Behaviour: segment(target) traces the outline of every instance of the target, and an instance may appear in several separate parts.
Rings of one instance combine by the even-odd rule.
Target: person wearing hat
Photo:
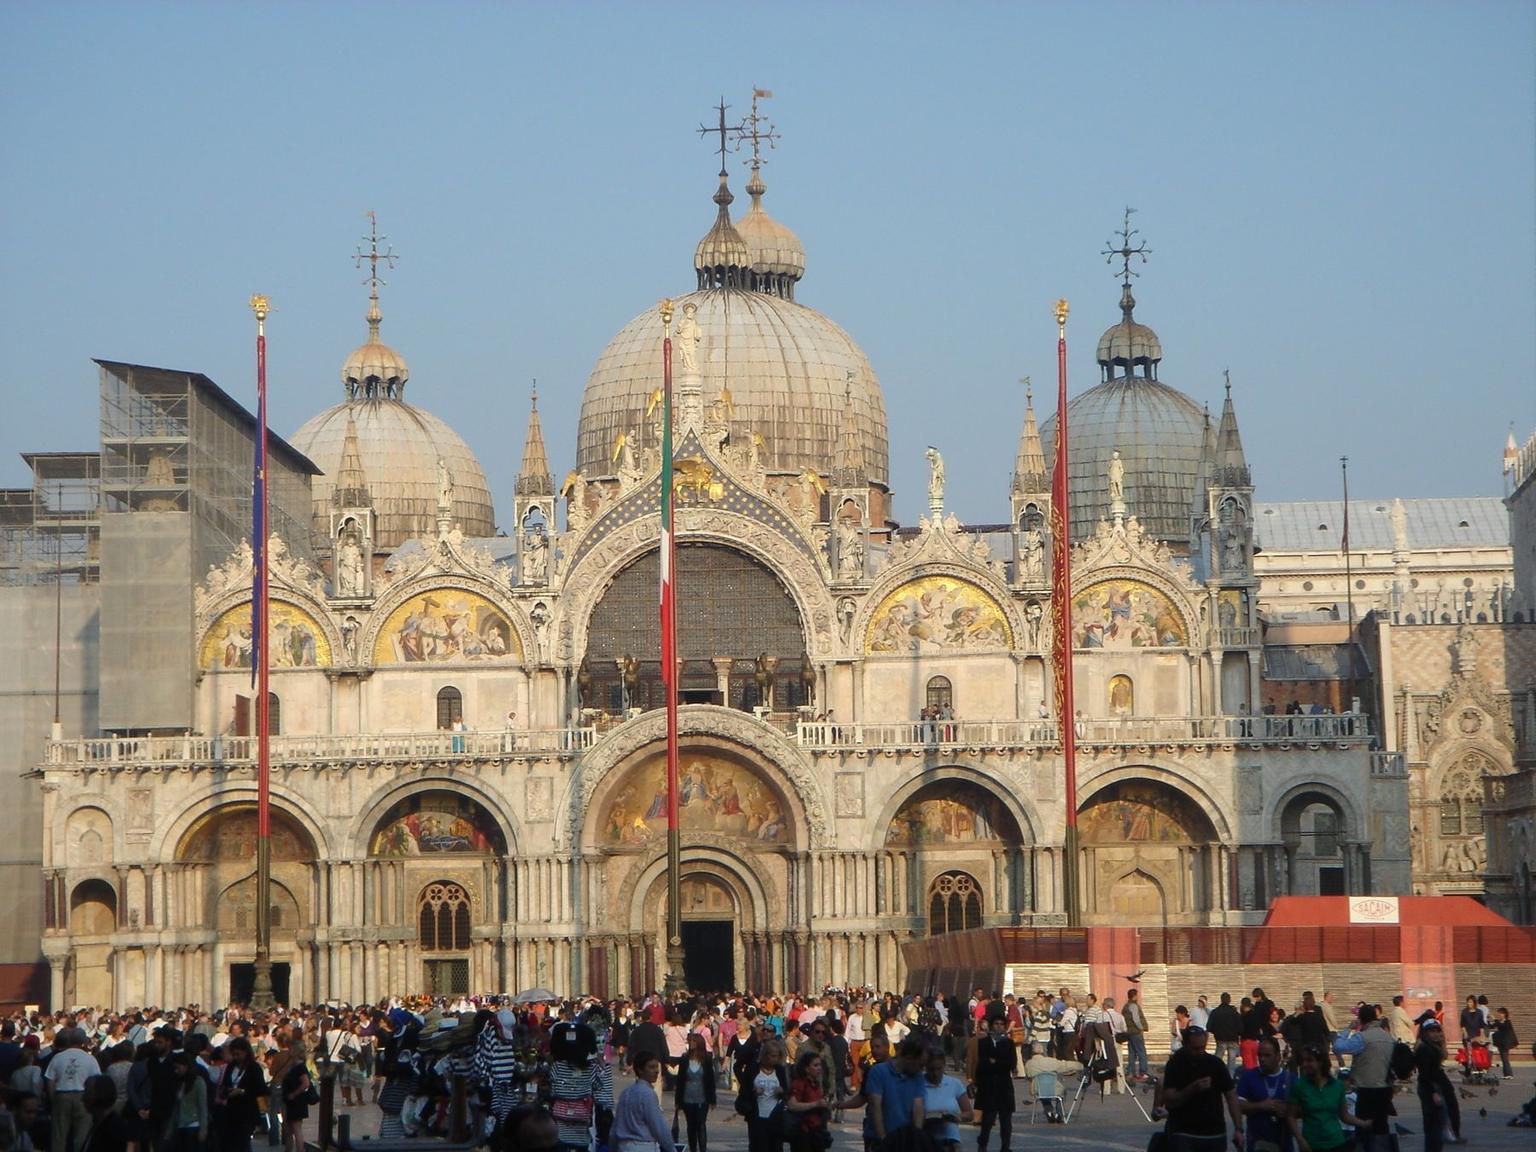
[[[1459,1106],[1455,1091],[1443,1067],[1447,1054],[1443,1028],[1439,1020],[1431,1015],[1420,1024],[1418,1044],[1415,1048],[1416,1089],[1420,1102],[1423,1127],[1424,1152],[1440,1152],[1445,1142],[1445,1132],[1448,1125],[1453,1134],[1452,1142],[1461,1144]]]
[[[976,1089],[972,1096],[979,1116],[978,1152],[985,1152],[992,1127],[997,1124],[1002,1152],[1008,1152],[1012,1133],[1012,1116],[1016,1109],[1013,1075],[1017,1059],[1017,1050],[1008,1033],[1006,1013],[996,1012],[986,1017],[986,1033],[978,1039],[972,1080]]]
[[[1191,1025],[1183,1029],[1180,1046],[1166,1063],[1156,1096],[1154,1119],[1166,1114],[1168,1135],[1176,1152],[1182,1149],[1217,1148],[1227,1140],[1226,1116],[1231,1117],[1232,1139],[1240,1148],[1243,1142],[1243,1118],[1232,1077],[1224,1061],[1207,1052],[1208,1035],[1203,1027]]]

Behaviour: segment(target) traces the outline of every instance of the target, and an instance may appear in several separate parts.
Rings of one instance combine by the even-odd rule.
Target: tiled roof
[[[1411,549],[1467,547],[1508,547],[1510,538],[1507,510],[1497,497],[1403,499],[1407,541]],[[1313,551],[1339,548],[1343,522],[1343,501],[1255,502],[1256,540],[1265,551]],[[1349,502],[1351,550],[1390,550],[1394,544],[1391,517],[1392,501],[1353,499]]]

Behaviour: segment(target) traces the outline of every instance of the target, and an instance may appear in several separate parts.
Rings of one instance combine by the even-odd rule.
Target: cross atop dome
[[[773,91],[754,87],[750,113],[734,130],[738,143],[750,142],[752,149],[750,165],[755,175],[766,160],[761,155],[761,145],[766,143],[770,150],[776,148],[776,143],[781,137],[772,122],[758,112],[758,100],[772,98]]]
[[[1130,228],[1130,217],[1136,212],[1134,208],[1127,206],[1124,211],[1124,218],[1121,232],[1119,234],[1120,248],[1113,247],[1113,241],[1107,243],[1106,248],[1102,254],[1106,256],[1107,263],[1112,265],[1118,257],[1123,263],[1120,275],[1123,287],[1129,289],[1131,277],[1139,277],[1140,273],[1133,270],[1132,263],[1138,256],[1144,265],[1152,250],[1147,247],[1144,240],[1132,247],[1131,242],[1132,238],[1140,235],[1139,230]]]
[[[367,262],[370,274],[362,282],[370,287],[369,306],[366,316],[369,331],[368,340],[347,357],[341,374],[349,399],[403,399],[403,388],[409,377],[409,370],[403,358],[381,340],[379,332],[382,319],[377,289],[387,283],[379,274],[379,263],[391,269],[397,257],[384,236],[378,234],[376,213],[371,210],[365,213],[370,222],[370,232],[362,239],[367,245],[367,252],[361,245],[355,250],[354,263],[360,268]]]

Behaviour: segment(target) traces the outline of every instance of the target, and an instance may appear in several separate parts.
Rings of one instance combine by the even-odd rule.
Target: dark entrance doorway
[[[230,967],[230,997],[232,1002],[244,1005],[249,1003],[254,989],[255,967],[253,963],[233,963]],[[290,964],[273,962],[271,976],[275,1002],[284,1005],[289,1004]]]
[[[685,954],[684,965],[684,979],[689,989],[701,991],[728,991],[734,989],[734,921],[697,920],[681,922],[681,938]]]

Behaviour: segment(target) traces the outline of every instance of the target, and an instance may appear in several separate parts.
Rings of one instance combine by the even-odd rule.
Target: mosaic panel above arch
[[[885,845],[919,847],[932,845],[978,843],[1020,843],[1022,839],[1017,822],[998,797],[976,784],[964,781],[943,781],[923,787],[905,801],[892,819],[885,836]]]
[[[328,667],[332,664],[332,650],[325,631],[310,613],[290,603],[274,600],[269,605],[270,666],[275,668]],[[205,669],[250,668],[252,660],[251,604],[247,601],[227,610],[218,617],[205,633],[200,652],[199,666]]]
[[[1109,579],[1090,585],[1073,596],[1074,648],[1126,651],[1127,649],[1185,647],[1189,642],[1188,627],[1182,615],[1167,595],[1149,584],[1129,579]]]
[[[778,789],[759,772],[712,749],[683,749],[679,759],[679,828],[684,832],[699,832],[770,844],[785,844],[792,839],[788,821],[790,813]],[[600,841],[610,845],[643,845],[666,835],[666,753],[655,753],[627,772],[604,807],[600,827]]]
[[[434,790],[410,795],[395,803],[377,824],[369,842],[370,856],[395,857],[430,856],[447,854],[506,855],[506,838],[494,817],[481,805],[469,797],[442,790]]]
[[[865,650],[869,653],[906,653],[940,650],[990,650],[1011,648],[1014,639],[1005,613],[994,598],[974,583],[948,575],[931,575],[912,580],[889,592],[871,615],[865,638]]]
[[[1212,822],[1193,800],[1175,789],[1156,781],[1122,780],[1111,784],[1093,796],[1080,810],[1079,825],[1083,842],[1091,844],[1160,843],[1174,844],[1212,841],[1217,838]]]
[[[256,856],[257,812],[254,804],[236,804],[223,807],[203,818],[187,832],[176,852],[178,862],[216,863],[224,861],[253,862]],[[288,814],[274,808],[271,813],[270,832],[272,861],[277,862],[307,862],[317,859],[316,849],[307,832]]]
[[[513,663],[522,661],[521,639],[504,612],[485,597],[472,591],[449,588],[438,588],[410,597],[393,610],[378,632],[373,657],[375,665],[478,662]]]

